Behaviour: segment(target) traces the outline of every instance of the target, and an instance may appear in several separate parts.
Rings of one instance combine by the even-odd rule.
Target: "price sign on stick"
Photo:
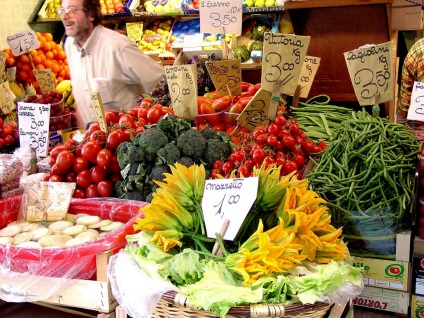
[[[136,43],[137,43],[141,40],[143,32],[143,22],[132,22],[134,23],[129,22],[127,24],[126,22],[127,35],[130,39]]]
[[[6,81],[15,80],[16,78],[16,67],[11,67],[6,69],[5,78]]]
[[[16,109],[16,107],[14,101],[15,97],[9,86],[9,82],[5,82],[1,84],[0,85],[0,107],[4,115],[8,114],[12,111]]]
[[[264,36],[264,41],[262,67],[261,88],[268,91],[272,91],[275,80],[281,80],[283,87],[282,93],[288,95],[292,96],[294,95],[306,53],[310,40],[310,36],[299,36],[288,34],[283,34],[267,32]]]
[[[215,87],[221,96],[230,95],[240,95],[242,90],[241,85],[242,80],[241,73],[241,62],[238,58],[237,60],[209,61],[205,64],[214,84]]]
[[[298,86],[299,84],[301,88],[300,91],[300,97],[303,98],[307,98],[309,94],[315,76],[319,67],[321,58],[318,57],[306,56],[303,64],[301,69],[301,73],[298,82]]]
[[[197,106],[197,68],[195,64],[189,64],[187,65],[165,66],[165,73],[168,85],[174,112],[176,116],[180,116],[186,118],[192,118],[198,115]]]
[[[344,55],[353,87],[360,106],[370,105],[374,105],[376,96],[378,96],[378,104],[392,100],[394,91],[393,86],[392,65],[391,67],[392,55],[391,42],[387,42],[379,45],[368,45],[352,51],[345,52]]]
[[[0,74],[4,74],[3,73],[5,69],[6,57],[6,53],[4,52],[0,52]]]
[[[31,50],[39,49],[40,45],[38,38],[33,30],[27,30],[22,32],[21,32],[8,37],[6,39],[9,47],[14,55],[17,56],[27,53]]]
[[[271,99],[271,93],[260,88],[254,96],[245,107],[241,113],[237,118],[238,123],[249,131],[252,131],[256,127],[268,120],[268,115]]]
[[[258,187],[258,177],[251,177],[247,178],[206,180],[202,204],[202,208],[208,237],[215,238],[215,233],[220,233],[223,224],[225,220],[229,220],[229,226],[223,238],[226,240],[232,240],[234,239],[251,207],[256,199]]]
[[[93,108],[100,126],[101,130],[102,130],[107,133],[108,133],[108,127],[106,122],[104,109],[101,98],[99,92],[95,91],[91,91],[93,92],[90,92],[90,96],[91,104]]]
[[[19,135],[21,147],[25,145],[29,145],[36,150],[36,154],[42,157],[47,157],[47,152],[49,139],[48,134],[49,130],[50,108],[50,104],[39,104],[18,102]]]
[[[413,87],[411,97],[410,106],[408,110],[407,117],[408,120],[411,120],[424,121],[424,83],[422,82],[416,82],[415,80]]]
[[[238,0],[201,0],[199,9],[200,21],[200,33],[210,33],[217,34],[222,33],[222,28],[224,28],[226,34],[241,34],[242,28],[242,1]]]
[[[54,91],[55,91],[55,86],[52,71],[51,69],[43,69],[37,70],[39,69],[33,69],[34,74],[42,92],[43,93],[48,93]]]

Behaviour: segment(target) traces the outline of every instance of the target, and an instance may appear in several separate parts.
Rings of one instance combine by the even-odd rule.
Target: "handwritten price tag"
[[[310,41],[310,36],[299,36],[288,34],[283,34],[267,32],[264,37],[264,49],[262,63],[262,69],[261,86],[263,90],[272,91],[276,80],[281,80],[283,86],[282,93],[288,95],[293,96],[297,85],[301,70]]]
[[[101,129],[102,130],[107,133],[108,133],[108,127],[106,122],[104,109],[101,98],[99,92],[95,91],[91,91],[93,92],[90,92],[90,100],[98,121]]]
[[[11,68],[7,68],[5,74],[5,79],[6,81],[15,80],[16,78],[16,67],[9,67]]]
[[[218,34],[223,33],[222,30],[223,27],[226,34],[241,34],[242,28],[242,1],[238,0],[201,0],[199,9],[200,21],[200,33],[209,33]]]
[[[37,70],[39,69],[33,69],[34,74],[42,92],[43,93],[48,93],[54,91],[55,91],[55,86],[52,71],[51,69],[43,69]]]
[[[269,110],[271,99],[271,93],[260,88],[254,96],[245,107],[241,113],[237,118],[238,123],[249,131],[251,131],[256,127],[268,120],[267,116]]]
[[[6,53],[4,52],[0,52],[0,74],[4,74],[3,73],[5,69],[6,57]]]
[[[410,120],[424,121],[424,83],[422,82],[414,82],[413,88],[412,90],[410,106],[408,110],[407,119]]]
[[[212,238],[216,238],[215,233],[219,233],[225,220],[229,220],[229,226],[224,236],[225,241],[234,239],[251,207],[256,199],[258,184],[258,177],[250,177],[248,178],[206,180],[202,204],[202,208],[208,237]]]
[[[29,145],[36,150],[36,154],[41,157],[47,157],[48,143],[49,122],[50,116],[50,104],[41,104],[18,102],[19,137],[21,146]]]
[[[378,104],[392,100],[394,92],[393,86],[392,65],[391,67],[392,55],[391,42],[387,42],[379,45],[372,45],[346,52],[344,54],[345,59],[356,96],[361,106],[370,105],[374,105],[376,95],[379,95]]]
[[[16,107],[14,101],[15,97],[10,88],[9,83],[10,82],[5,82],[1,84],[0,85],[0,107],[4,115],[5,114],[6,115],[16,109]]]
[[[130,39],[136,43],[137,43],[141,40],[143,32],[143,22],[135,22],[131,23],[129,22],[127,23],[126,24],[127,34]]]
[[[173,110],[176,116],[180,116],[186,118],[192,118],[198,115],[197,104],[197,68],[195,64],[190,64],[186,65],[170,66],[165,66],[165,73],[171,98]]]
[[[315,76],[319,67],[321,58],[318,57],[306,56],[304,62],[302,66],[301,73],[297,84],[301,86],[300,95],[301,98],[307,98],[309,94]]]
[[[240,95],[242,91],[241,84],[242,80],[241,71],[241,61],[238,59],[234,60],[210,61],[206,63],[207,70],[211,77],[215,87],[219,91],[220,96],[231,95]]]
[[[15,56],[19,56],[28,52],[31,50],[39,49],[40,45],[38,38],[33,30],[28,30],[21,32],[8,37],[6,39],[9,46],[12,52]]]

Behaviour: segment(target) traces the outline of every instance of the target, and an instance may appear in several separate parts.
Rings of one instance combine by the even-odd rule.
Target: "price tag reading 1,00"
[[[199,9],[200,21],[200,33],[211,33],[216,34],[220,33],[231,34],[241,34],[242,28],[242,1],[236,0],[201,0]]]
[[[50,112],[50,104],[39,104],[18,102],[18,109],[20,146],[29,145],[36,150],[36,154],[41,157],[47,157],[49,124]]]
[[[225,241],[234,239],[251,207],[256,199],[258,187],[258,177],[248,177],[250,178],[222,179],[207,180],[205,186],[202,204],[203,213],[206,226],[207,236],[211,238],[216,238],[215,233],[220,233],[225,220],[229,220],[229,226],[224,236]]]

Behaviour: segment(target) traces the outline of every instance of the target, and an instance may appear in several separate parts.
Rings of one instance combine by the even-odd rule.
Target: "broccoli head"
[[[157,152],[156,163],[154,164],[159,165],[163,165],[172,164],[179,160],[181,155],[180,151],[176,145],[172,142],[167,144]]]
[[[131,148],[131,142],[126,141],[119,144],[119,145],[117,149],[117,158],[120,168],[123,169],[129,163],[130,163],[128,156],[128,150],[130,146]]]
[[[192,158],[188,157],[182,157],[177,161],[181,164],[187,167],[189,167],[195,164],[194,163],[194,162]]]
[[[150,180],[159,181],[163,181],[165,177],[164,174],[166,173],[170,173],[171,171],[168,165],[162,165],[158,166],[154,166],[149,176]]]
[[[145,201],[146,198],[141,191],[135,190],[137,191],[128,191],[124,194],[124,198],[128,200]]]
[[[204,158],[208,167],[212,167],[215,161],[219,160],[223,161],[227,160],[231,153],[231,150],[229,144],[224,142],[220,140],[213,139],[209,139],[208,141],[207,139],[207,144],[205,156]]]
[[[146,161],[146,156],[145,152],[142,148],[137,145],[131,144],[128,148],[127,154],[128,160],[130,163],[134,163],[143,162],[145,159]]]
[[[177,139],[183,132],[191,129],[191,124],[189,120],[187,119],[179,118],[175,116],[168,114],[166,114],[160,118],[157,124],[156,123],[156,128],[163,131],[168,137],[169,139],[173,140],[177,140]]]
[[[149,154],[153,154],[156,155],[157,151],[168,143],[168,138],[164,132],[155,128],[156,127],[152,127],[146,131],[140,133],[135,137],[138,137],[139,146]]]
[[[221,138],[217,131],[211,128],[207,128],[203,130],[202,131],[202,135],[203,135],[205,139],[209,140],[210,139],[216,139],[220,140]]]
[[[203,136],[202,133],[197,130],[192,129],[185,132],[178,138],[177,142],[177,146],[180,150],[183,156],[188,156],[195,160],[198,160],[204,156],[206,149],[206,140]]]

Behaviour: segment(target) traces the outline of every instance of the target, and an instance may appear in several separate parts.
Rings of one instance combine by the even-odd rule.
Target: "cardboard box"
[[[424,316],[424,297],[412,294],[411,297],[411,313],[410,317],[413,318],[423,318]]]
[[[364,267],[363,278],[363,282],[365,286],[375,287],[395,290],[400,291],[409,291],[409,274],[410,272],[409,267],[410,263],[397,261],[387,260],[368,258],[352,257],[353,266],[358,267]]]
[[[422,6],[418,5],[412,5],[414,4],[406,6],[392,7],[391,28],[393,30],[418,30],[423,29],[424,23],[423,24],[424,18]]]
[[[407,314],[410,300],[410,296],[408,292],[395,291],[387,289],[381,288],[377,288],[365,286],[361,294],[357,298],[353,299],[353,304],[356,306],[363,307],[385,311],[403,314]]]
[[[411,237],[411,231],[406,231],[401,233],[397,234],[396,239],[396,259],[397,261],[410,262],[411,256],[411,246],[412,246],[411,242],[412,238]]]

